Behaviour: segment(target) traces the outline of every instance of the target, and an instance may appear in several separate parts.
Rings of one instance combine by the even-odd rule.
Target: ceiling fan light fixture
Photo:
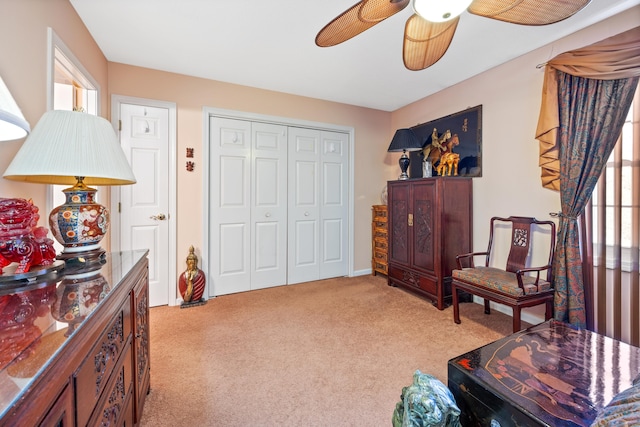
[[[472,2],[474,0],[413,0],[413,7],[416,13],[424,19],[431,22],[444,22],[452,19],[458,16],[464,12]]]

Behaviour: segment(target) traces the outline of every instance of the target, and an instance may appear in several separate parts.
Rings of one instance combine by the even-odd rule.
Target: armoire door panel
[[[389,186],[388,190],[389,210],[389,222],[392,228],[389,241],[389,252],[390,260],[398,263],[405,264],[409,264],[409,216],[409,186]]]
[[[413,226],[412,230],[413,238],[414,258],[413,262],[414,266],[428,271],[432,273],[436,270],[435,260],[436,228],[435,229],[434,216],[437,212],[435,207],[436,200],[435,196],[436,188],[434,180],[426,180],[423,182],[413,184],[413,193],[412,197],[413,205]]]

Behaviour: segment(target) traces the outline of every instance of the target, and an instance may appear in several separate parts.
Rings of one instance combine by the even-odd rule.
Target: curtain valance
[[[540,147],[540,159],[539,164],[542,170],[541,177],[543,187],[556,190],[560,190],[557,132],[559,125],[558,98],[558,71],[581,77],[603,80],[610,80],[640,76],[640,26],[632,29],[589,46],[560,54],[546,64],[542,94],[542,101],[536,134]]]

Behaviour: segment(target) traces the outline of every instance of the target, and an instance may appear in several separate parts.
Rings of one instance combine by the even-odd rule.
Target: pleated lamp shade
[[[22,146],[3,175],[7,180],[51,184],[72,185],[76,183],[76,177],[84,177],[84,183],[88,185],[119,185],[134,184],[136,180],[111,124],[104,118],[82,112],[53,110],[44,114]]]
[[[67,259],[74,258],[99,257],[105,252],[100,248],[99,243],[106,233],[109,225],[109,211],[95,201],[96,190],[87,185],[100,185],[104,186],[134,184],[136,180],[111,124],[103,118],[82,112],[54,110],[44,114],[18,152],[3,175],[6,179],[25,182],[67,185],[74,186],[63,190],[66,200],[65,204],[54,208],[49,217],[49,225],[54,236],[64,247],[64,256],[57,257]]]
[[[10,92],[0,76],[0,141],[7,141],[19,139],[24,137],[30,132],[30,127]]]

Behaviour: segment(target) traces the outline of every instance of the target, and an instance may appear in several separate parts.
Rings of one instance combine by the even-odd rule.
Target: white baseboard
[[[371,267],[367,269],[359,270],[358,271],[354,271],[351,277],[361,276],[366,275],[371,275],[372,273]]]

